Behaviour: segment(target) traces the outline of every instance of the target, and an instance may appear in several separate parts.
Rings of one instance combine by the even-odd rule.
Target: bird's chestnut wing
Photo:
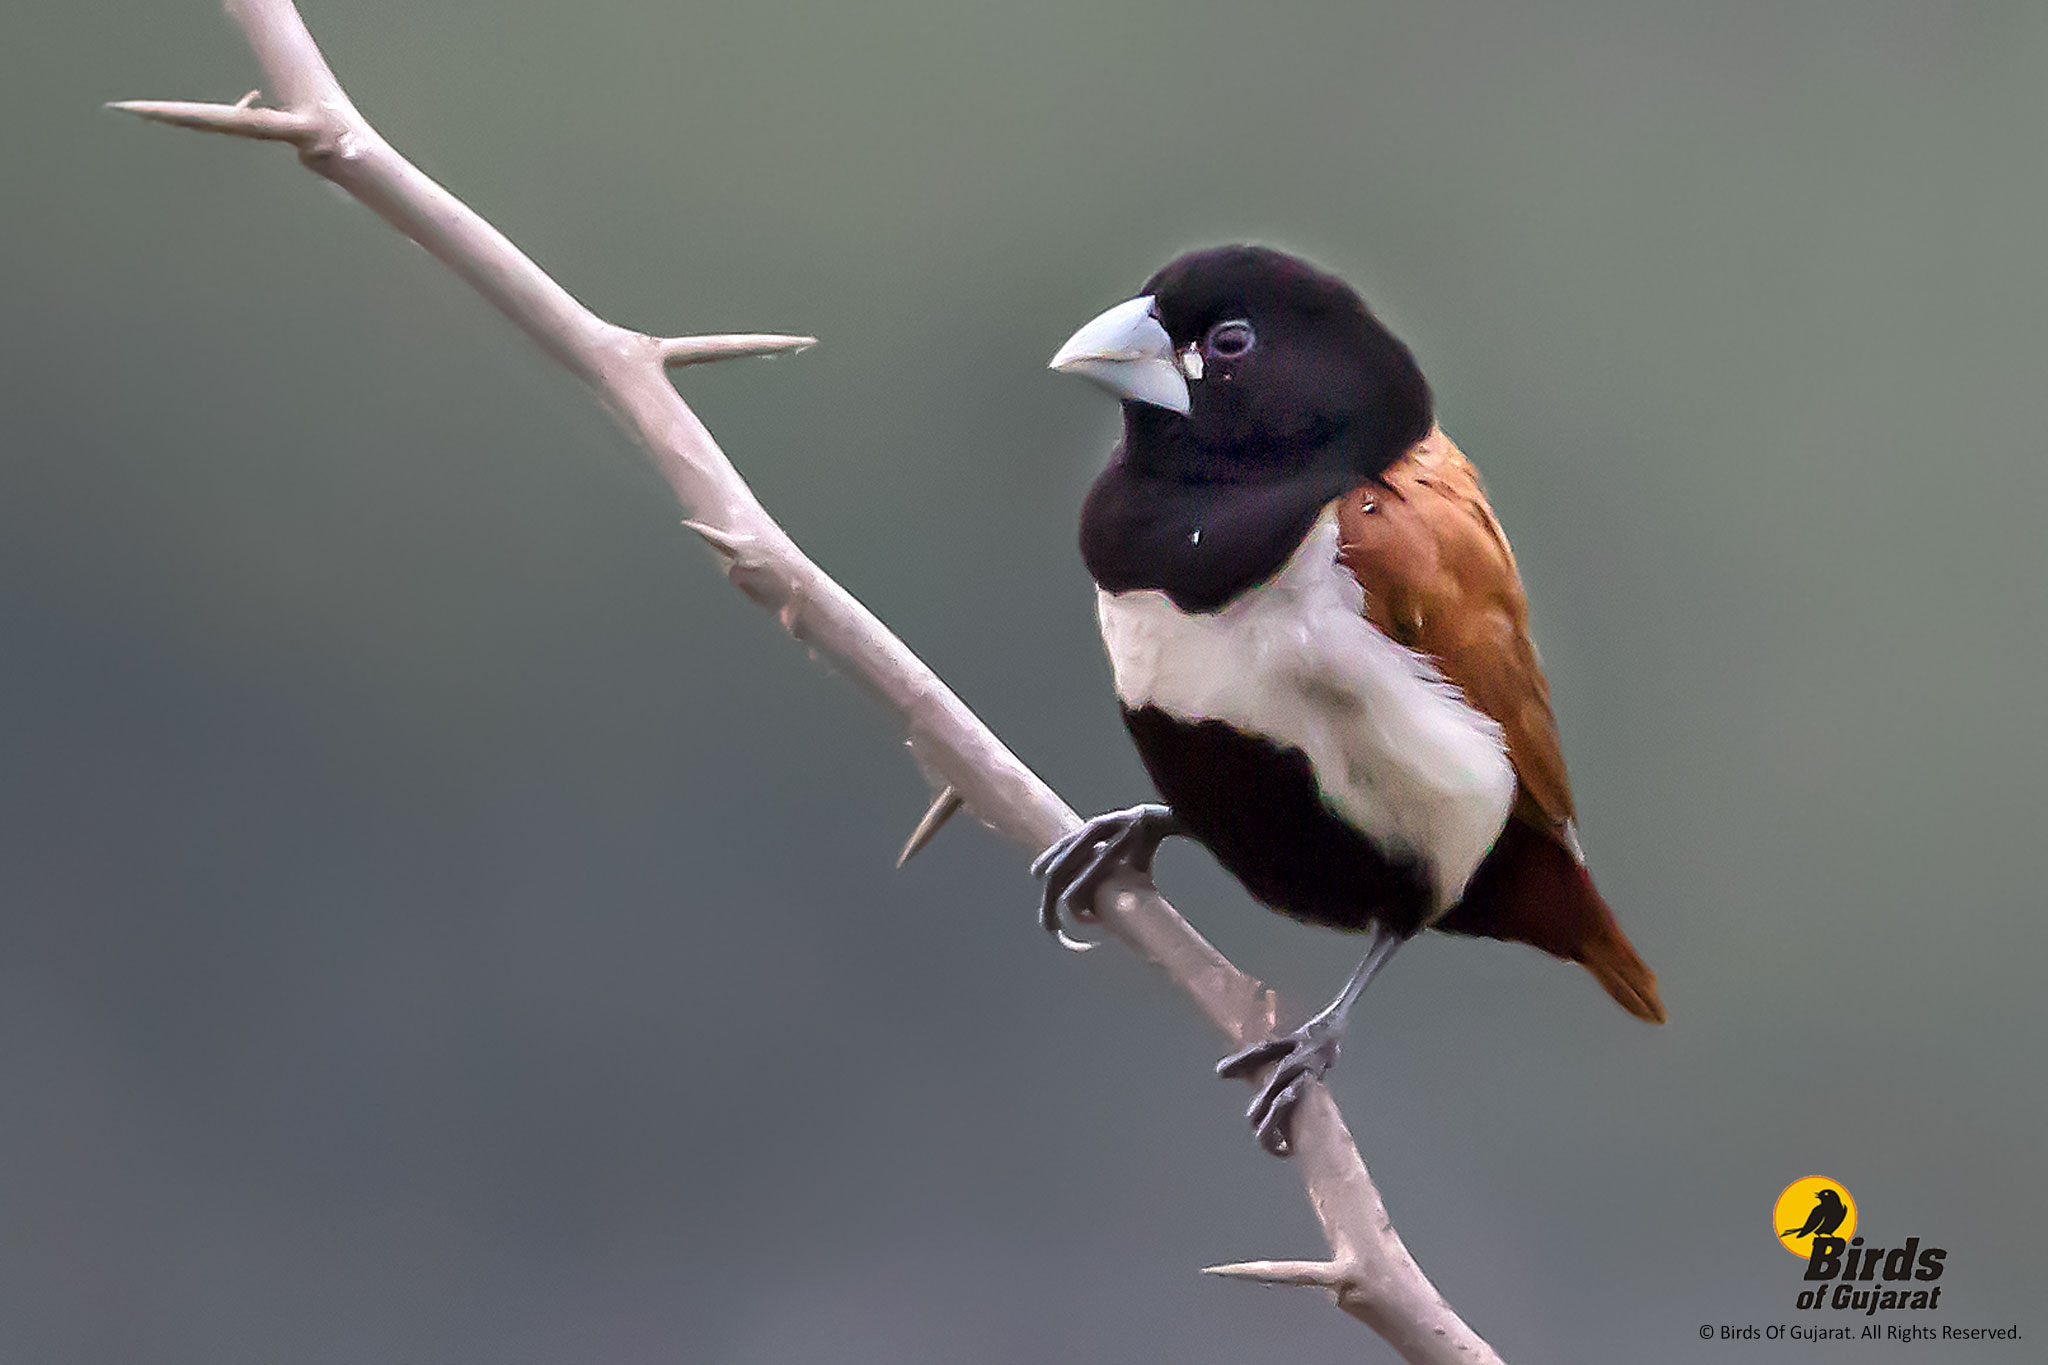
[[[1338,505],[1341,560],[1365,589],[1367,619],[1383,634],[1431,658],[1469,703],[1500,724],[1520,784],[1513,815],[1574,847],[1572,797],[1544,675],[1529,636],[1526,599],[1508,540],[1490,507],[1477,472],[1440,429],[1435,429],[1382,475],[1382,481],[1348,494]]]

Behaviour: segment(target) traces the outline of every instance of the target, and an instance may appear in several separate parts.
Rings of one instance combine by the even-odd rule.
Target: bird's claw
[[[1285,1158],[1293,1154],[1292,1128],[1294,1116],[1309,1087],[1324,1077],[1337,1060],[1342,1036],[1318,1021],[1311,1021],[1290,1033],[1256,1043],[1220,1060],[1215,1071],[1223,1079],[1248,1079],[1271,1063],[1271,1069],[1246,1112],[1261,1146],[1275,1157]]]
[[[1031,865],[1031,875],[1046,879],[1039,910],[1040,924],[1050,933],[1065,939],[1060,910],[1076,921],[1092,918],[1094,896],[1113,875],[1124,871],[1148,878],[1157,848],[1166,837],[1185,832],[1178,818],[1164,805],[1146,804],[1094,817],[1049,846]]]

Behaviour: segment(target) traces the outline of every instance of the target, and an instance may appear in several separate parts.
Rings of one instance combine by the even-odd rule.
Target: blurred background
[[[2034,1358],[2043,1252],[2042,790],[2048,310],[2048,12],[2030,4],[680,4],[308,0],[307,21],[367,116],[603,314],[652,331],[781,329],[823,337],[805,357],[690,372],[682,387],[773,511],[1079,809],[1147,793],[1116,716],[1073,531],[1079,499],[1115,435],[1113,404],[1042,365],[1066,334],[1183,247],[1249,237],[1300,250],[1351,278],[1423,359],[1446,427],[1485,471],[1526,573],[1595,868],[1671,1007],[1662,1031],[1627,1019],[1584,974],[1522,948],[1433,937],[1373,988],[1335,1087],[1404,1236],[1451,1301],[1512,1361],[1772,1358],[1784,1346],[1701,1343],[1699,1324],[1793,1321],[1800,1267],[1770,1236],[1778,1190],[1812,1172],[1847,1184],[1871,1239],[1949,1248],[1939,1323],[2021,1325],[2031,1339],[1971,1356]],[[234,99],[260,78],[239,34],[209,3],[29,4],[0,19],[0,316],[0,1359],[28,1362],[998,1362],[1392,1358],[1317,1296],[1204,1280],[1204,1263],[1323,1250],[1292,1169],[1260,1155],[1211,1064],[1223,1041],[1125,951],[1062,954],[1035,928],[1025,852],[962,822],[901,874],[890,864],[927,798],[888,721],[720,580],[661,485],[585,394],[430,259],[275,148],[143,126],[97,107],[125,97]],[[1306,1008],[1342,982],[1357,943],[1270,917],[1186,847],[1163,859],[1162,884],[1224,950]]]

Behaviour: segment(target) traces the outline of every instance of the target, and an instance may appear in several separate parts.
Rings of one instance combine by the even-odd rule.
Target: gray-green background
[[[608,316],[655,331],[787,328],[825,339],[804,358],[691,373],[683,386],[772,510],[1079,808],[1144,793],[1113,708],[1072,523],[1115,427],[1108,400],[1041,367],[1060,339],[1181,247],[1247,236],[1301,249],[1354,279],[1417,351],[1521,552],[1596,869],[1671,1006],[1662,1031],[1629,1020],[1581,973],[1519,948],[1433,938],[1375,986],[1336,1086],[1401,1229],[1444,1291],[1513,1361],[1776,1359],[1799,1349],[1702,1345],[1700,1323],[1792,1321],[1799,1268],[1768,1235],[1776,1191],[1812,1171],[1847,1182],[1872,1237],[1949,1247],[1941,1322],[2021,1324],[2028,1342],[1906,1356],[2039,1359],[2043,1237],[2042,781],[2048,313],[2048,14],[2035,5],[690,4],[318,1],[307,17],[360,105],[390,136]],[[1221,1042],[1121,949],[1072,958],[1036,931],[1021,850],[961,827],[900,875],[889,864],[925,796],[884,722],[717,577],[658,482],[581,392],[429,259],[273,148],[144,127],[96,107],[120,97],[234,98],[258,78],[238,33],[206,3],[30,4],[0,28],[0,1359],[23,1362],[834,1362],[1386,1359],[1385,1350],[1312,1296],[1202,1280],[1203,1263],[1321,1248],[1291,1170],[1258,1154],[1209,1065]],[[1178,849],[1161,879],[1228,952],[1305,1004],[1341,981],[1356,944],[1260,913],[1195,850]]]

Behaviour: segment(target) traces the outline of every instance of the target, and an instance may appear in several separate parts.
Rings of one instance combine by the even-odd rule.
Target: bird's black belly
[[[1200,841],[1264,904],[1299,919],[1349,930],[1364,930],[1374,919],[1405,935],[1414,932],[1427,918],[1431,891],[1423,866],[1414,858],[1391,858],[1323,803],[1307,755],[1216,721],[1186,722],[1152,706],[1123,710],[1126,723],[1161,796]]]

